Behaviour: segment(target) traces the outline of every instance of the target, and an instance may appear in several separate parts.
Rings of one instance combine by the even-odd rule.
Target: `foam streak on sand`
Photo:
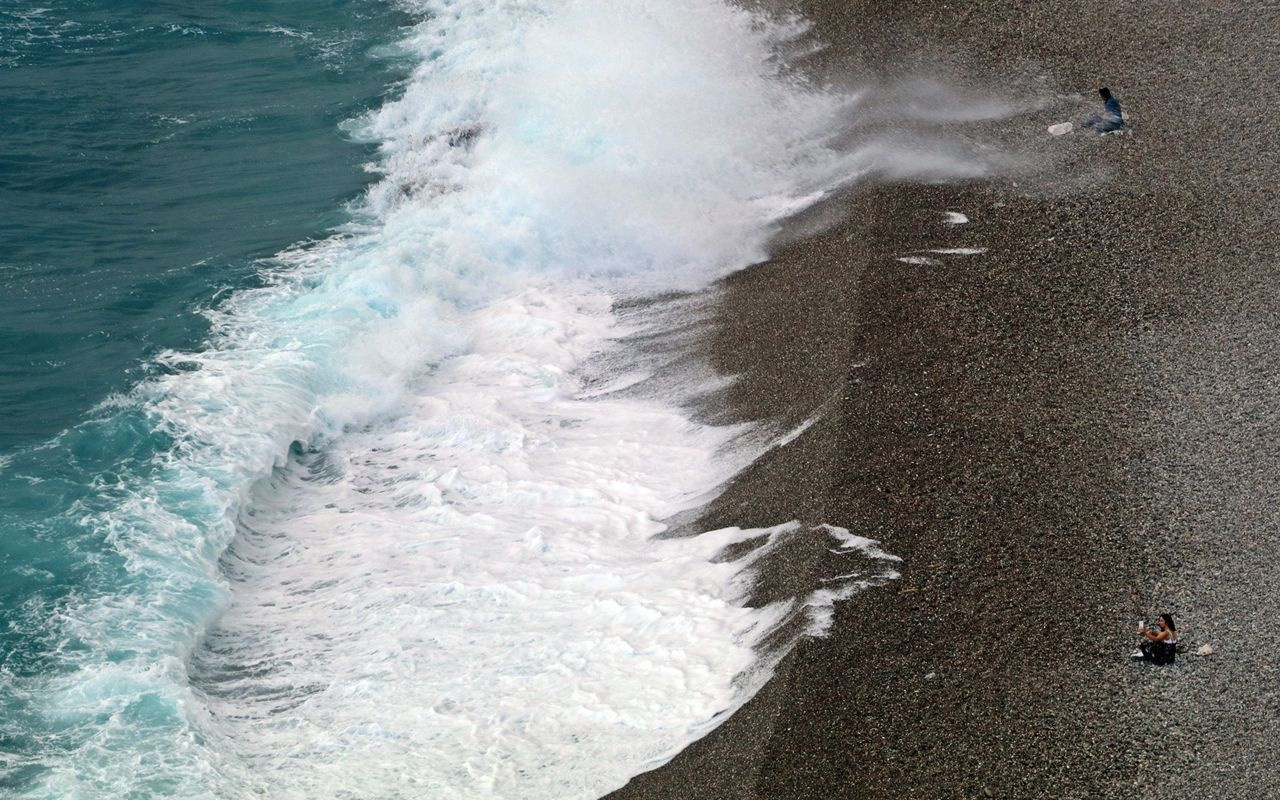
[[[953,255],[966,256],[983,254],[987,252],[986,248],[958,247],[954,248],[944,248],[932,249],[927,252],[944,255]]]
[[[612,351],[623,330],[612,309],[616,298],[646,290],[696,287],[762,257],[772,223],[851,177],[852,163],[825,147],[849,100],[798,86],[781,75],[776,46],[798,31],[717,1],[637,0],[622,3],[423,1],[424,19],[402,45],[423,60],[400,98],[351,126],[352,134],[381,143],[380,180],[343,236],[281,254],[267,286],[235,295],[213,316],[216,331],[206,351],[166,355],[167,373],[115,402],[122,415],[140,415],[174,442],[144,471],[119,473],[115,506],[84,519],[128,560],[128,581],[110,594],[78,596],[61,614],[67,642],[57,671],[22,679],[34,715],[58,726],[58,747],[35,763],[29,796],[587,798],[672,755],[749,697],[770,672],[757,647],[777,623],[801,609],[821,632],[822,609],[863,584],[855,577],[806,598],[761,609],[743,608],[748,564],[718,560],[727,545],[801,535],[847,539],[845,531],[799,526],[656,540],[665,516],[700,505],[753,456],[735,430],[696,425],[668,399],[638,400],[635,376],[621,373],[629,392],[588,391],[578,376],[584,361]]]

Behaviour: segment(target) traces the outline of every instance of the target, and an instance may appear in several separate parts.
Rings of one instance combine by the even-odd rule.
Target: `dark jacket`
[[[1113,96],[1105,100],[1104,109],[1104,122],[1115,124],[1117,127],[1124,124],[1122,111],[1118,100]]]

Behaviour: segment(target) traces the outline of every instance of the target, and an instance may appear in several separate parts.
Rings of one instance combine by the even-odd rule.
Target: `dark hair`
[[[1161,615],[1160,614],[1160,618],[1165,621],[1166,624],[1171,631],[1176,631],[1176,626],[1173,619],[1171,615],[1166,613]]]
[[[1110,99],[1111,95],[1109,88],[1103,87],[1099,89],[1100,96],[1105,100]]]

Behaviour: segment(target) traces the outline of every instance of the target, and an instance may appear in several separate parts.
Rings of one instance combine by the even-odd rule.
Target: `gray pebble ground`
[[[866,186],[823,212],[844,220],[826,232],[779,246],[774,260],[727,280],[715,297],[709,346],[719,369],[744,376],[707,412],[728,419],[802,420],[824,408],[820,423],[749,470],[711,509],[704,524],[771,524],[793,518],[832,523],[881,540],[904,560],[901,579],[841,605],[831,638],[801,644],[755,701],[677,758],[611,796],[621,799],[1048,797],[1259,798],[1280,796],[1280,395],[1280,56],[1280,5],[1273,3],[931,2],[800,2],[827,47],[807,64],[824,76],[887,87],[904,77],[930,76],[981,97],[1040,102],[980,131],[958,124],[945,137],[993,142],[1023,160],[986,180],[948,186]],[[1164,668],[1128,663],[1135,623],[1173,611],[1191,650],[1207,642],[1217,653]],[[1109,84],[1133,117],[1132,135],[1048,137],[1047,125],[1095,111],[1097,85]],[[761,583],[812,584],[830,564],[796,551]],[[895,260],[923,249],[985,247],[979,256],[938,255],[929,266]],[[942,223],[948,209],[970,216],[967,226]]]

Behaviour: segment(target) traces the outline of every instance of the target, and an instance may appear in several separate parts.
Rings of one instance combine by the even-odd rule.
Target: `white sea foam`
[[[472,312],[461,324],[486,347],[445,363],[416,384],[402,415],[294,461],[265,493],[234,549],[236,600],[214,637],[203,668],[220,677],[208,685],[229,746],[240,750],[250,777],[276,796],[323,796],[335,785],[361,786],[378,796],[593,798],[668,756],[749,696],[769,672],[755,646],[793,607],[743,608],[742,564],[714,560],[726,545],[770,535],[772,531],[720,531],[686,539],[653,539],[665,527],[656,520],[697,503],[736,466],[715,457],[733,431],[695,426],[680,412],[646,400],[578,399],[579,382],[565,368],[575,347],[597,340],[600,317],[569,326],[584,302],[559,288],[556,294],[530,293]]]
[[[268,285],[235,296],[211,316],[216,333],[206,351],[165,356],[170,374],[142,385],[132,396],[176,445],[126,504],[87,516],[126,556],[137,580],[133,592],[70,605],[61,624],[87,646],[75,672],[51,678],[46,713],[69,722],[108,718],[112,723],[42,775],[41,792],[60,796],[590,798],[672,755],[748,698],[770,672],[759,645],[778,623],[802,613],[809,633],[825,632],[831,605],[885,571],[861,570],[808,596],[757,610],[743,607],[751,562],[720,559],[729,544],[835,535],[855,557],[885,558],[833,529],[795,524],[663,539],[663,518],[701,504],[754,455],[741,431],[697,425],[669,401],[638,399],[630,369],[589,388],[578,375],[584,362],[616,349],[615,299],[642,291],[695,288],[762,257],[773,223],[859,175],[859,157],[827,148],[853,100],[799,85],[782,74],[776,46],[799,31],[716,0],[436,0],[404,46],[423,58],[400,98],[350,126],[352,134],[381,144],[380,179],[345,235],[283,254]]]
[[[788,445],[806,432],[819,418],[819,414],[815,414],[790,431],[783,435],[777,442],[776,446],[781,447]]]
[[[945,248],[931,249],[927,251],[935,254],[964,256],[979,255],[987,252],[987,248],[956,247],[954,248]]]

